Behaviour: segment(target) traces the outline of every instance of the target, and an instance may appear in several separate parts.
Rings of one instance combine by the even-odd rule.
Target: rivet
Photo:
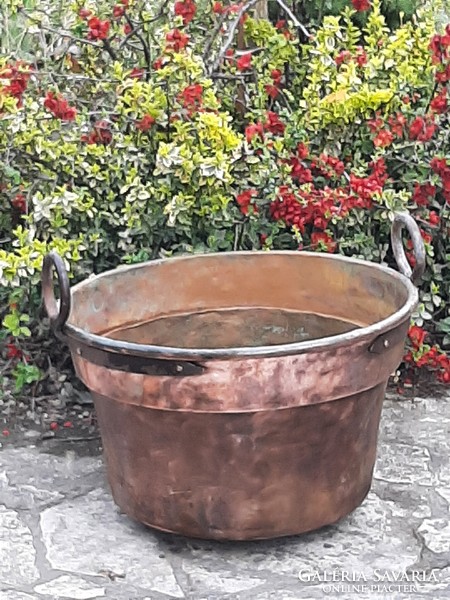
[[[383,343],[384,347],[387,348],[390,346],[390,343],[388,339],[385,339]]]
[[[77,348],[76,350],[76,354],[79,355],[83,354],[82,353],[81,348]]]
[[[183,367],[181,365],[177,365],[176,367],[176,371],[178,372],[182,372],[183,371]]]

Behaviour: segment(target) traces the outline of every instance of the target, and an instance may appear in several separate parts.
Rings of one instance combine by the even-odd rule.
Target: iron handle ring
[[[426,264],[426,255],[424,243],[418,226],[412,216],[406,212],[394,214],[394,219],[391,230],[391,242],[394,256],[399,269],[402,274],[411,279],[413,284],[417,286],[424,272]],[[412,270],[406,257],[401,234],[404,228],[407,229],[412,241],[415,259],[415,264]]]
[[[51,328],[57,335],[61,333],[62,329],[66,322],[70,312],[71,306],[71,298],[69,281],[66,269],[63,261],[57,252],[51,251],[44,259],[41,277],[43,302],[50,321]],[[56,300],[54,292],[53,272],[54,268],[56,270],[60,294],[60,298],[59,302]]]

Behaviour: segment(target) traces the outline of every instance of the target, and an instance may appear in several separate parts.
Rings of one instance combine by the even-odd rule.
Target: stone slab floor
[[[112,600],[161,600],[173,598],[200,600],[284,600],[330,598],[359,600],[363,598],[426,599],[438,600],[450,597],[450,395],[402,401],[389,396],[384,406],[377,463],[372,490],[360,508],[338,524],[310,534],[273,541],[246,543],[218,543],[188,539],[155,532],[131,521],[116,509],[110,497],[100,454],[82,452],[78,443],[75,451],[50,443],[4,444],[0,452],[0,600],[37,600],[106,598]],[[413,581],[392,583],[392,579],[405,577],[405,571]],[[317,581],[318,577],[339,579],[331,583]],[[355,582],[345,580],[350,571]]]

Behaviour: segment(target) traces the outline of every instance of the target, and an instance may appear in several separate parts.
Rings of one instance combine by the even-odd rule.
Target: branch
[[[438,88],[439,84],[436,80],[431,94],[424,112],[424,116],[428,113],[431,103],[435,95]]]
[[[300,23],[294,14],[289,7],[285,4],[283,0],[275,0],[279,5],[286,13],[293,22],[295,26],[301,30],[304,35],[308,38],[310,37],[310,33],[308,31],[304,26],[302,23]]]
[[[84,436],[74,437],[52,436],[47,435],[44,437],[45,433],[41,438],[43,440],[54,440],[60,442],[68,443],[77,442],[83,442],[97,440],[101,439],[100,435]],[[46,432],[49,434],[54,432]]]
[[[122,81],[118,79],[103,78],[97,77],[92,77],[70,72],[71,73],[55,73],[40,69],[34,74],[58,77],[66,79],[70,79],[72,81],[77,81],[81,82],[83,81],[100,82],[115,83],[119,83]]]
[[[110,42],[108,39],[104,39],[103,41],[103,45],[105,49],[108,53],[112,59],[112,60],[117,61],[117,55],[112,47]]]
[[[124,46],[126,46],[129,39],[133,37],[139,30],[143,29],[144,25],[143,21],[139,24],[135,26],[133,24],[129,17],[126,17],[128,22],[132,28],[131,32],[126,35],[120,43],[119,46],[120,51]]]
[[[145,25],[154,23],[163,17],[165,13],[164,12],[167,7],[169,0],[164,0],[157,14],[151,18],[147,19],[141,19],[140,23],[135,26],[126,14],[125,16],[128,23],[132,28],[132,31],[124,38],[120,44],[119,49],[123,48],[123,47],[131,37],[136,34],[136,32],[144,28]]]
[[[212,34],[205,48],[203,55],[203,61],[205,62],[211,50],[215,40],[220,31],[222,27],[226,17],[226,13],[224,13],[220,17],[216,26],[214,29]]]
[[[242,7],[237,15],[235,20],[231,24],[227,39],[226,41],[220,50],[218,55],[211,68],[209,73],[210,75],[215,71],[216,71],[230,46],[232,45],[236,30],[243,15],[255,5],[259,0],[251,0]]]
[[[125,18],[128,24],[132,29],[130,36],[134,34],[141,43],[147,67],[147,72],[146,77],[147,81],[151,70],[151,59],[150,50],[144,38],[138,33],[138,29],[133,29],[133,24],[131,20],[127,14],[125,14]]]
[[[219,73],[214,73],[211,75],[211,79],[216,80],[236,81],[240,81],[241,82],[250,77],[252,77],[252,73],[245,73],[233,75],[229,74]]]
[[[72,34],[66,30],[58,30],[48,26],[43,25],[41,21],[34,18],[24,10],[21,8],[21,12],[28,19],[33,23],[39,25],[41,30],[49,33],[53,33],[58,35],[62,38],[66,38],[86,45],[90,45],[97,48],[102,48],[97,42],[78,37]]]

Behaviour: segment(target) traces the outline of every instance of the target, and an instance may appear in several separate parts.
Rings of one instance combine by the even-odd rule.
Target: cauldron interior
[[[69,323],[88,332],[101,335],[105,332],[165,316],[234,308],[260,308],[298,311],[331,317],[365,327],[380,322],[404,308],[412,287],[407,280],[394,272],[362,261],[348,261],[339,257],[317,254],[281,252],[216,254],[175,258],[167,261],[155,261],[131,267],[120,268],[82,283],[72,289],[73,305]]]

